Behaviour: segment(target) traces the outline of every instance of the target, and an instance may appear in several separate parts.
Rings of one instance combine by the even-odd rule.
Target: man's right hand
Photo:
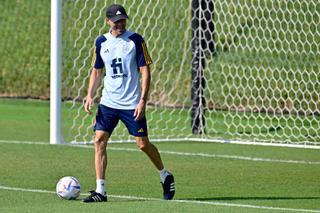
[[[94,102],[93,98],[87,96],[85,101],[84,108],[85,112],[86,112],[91,115],[92,113],[92,111],[91,110],[94,104]]]

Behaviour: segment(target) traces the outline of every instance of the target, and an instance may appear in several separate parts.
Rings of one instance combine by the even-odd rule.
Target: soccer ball
[[[56,192],[59,197],[64,199],[69,200],[76,199],[80,194],[80,185],[79,181],[75,178],[71,176],[68,176],[61,178],[58,182],[56,186]]]

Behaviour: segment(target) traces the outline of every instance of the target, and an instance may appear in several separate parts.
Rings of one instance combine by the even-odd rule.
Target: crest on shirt
[[[128,44],[123,45],[122,49],[123,53],[128,53],[131,49],[131,45],[127,43]]]

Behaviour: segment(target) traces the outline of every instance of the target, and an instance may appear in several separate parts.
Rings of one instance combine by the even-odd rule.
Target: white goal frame
[[[62,35],[61,27],[62,19],[61,13],[62,9],[61,0],[51,0],[51,24],[50,54],[50,144],[62,144],[63,142],[61,131],[62,127],[61,126],[61,70],[62,64],[61,66],[61,61],[62,53],[61,55]]]

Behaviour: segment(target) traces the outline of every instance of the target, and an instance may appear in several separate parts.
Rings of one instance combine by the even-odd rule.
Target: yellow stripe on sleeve
[[[145,42],[142,42],[142,48],[145,60],[147,65],[148,65],[152,64],[152,60],[148,52]]]
[[[93,52],[92,65],[93,68],[96,60],[96,47],[94,47]]]

